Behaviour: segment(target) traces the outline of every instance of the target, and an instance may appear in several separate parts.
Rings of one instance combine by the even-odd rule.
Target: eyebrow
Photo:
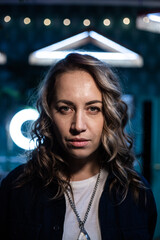
[[[69,105],[73,105],[75,104],[71,101],[63,99],[59,100],[55,103],[57,104],[60,103],[64,103]],[[93,100],[88,102],[84,105],[89,105],[97,103],[101,103],[102,105],[102,101],[98,100]]]

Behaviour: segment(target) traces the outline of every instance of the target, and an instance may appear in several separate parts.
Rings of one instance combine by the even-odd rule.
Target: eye
[[[101,111],[101,109],[99,107],[95,106],[90,106],[88,109],[89,112],[93,114],[95,114]]]
[[[61,106],[57,108],[58,112],[63,113],[61,114],[66,114],[71,112],[72,110],[70,107],[66,106]]]

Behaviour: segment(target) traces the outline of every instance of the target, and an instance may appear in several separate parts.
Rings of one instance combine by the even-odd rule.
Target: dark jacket
[[[0,190],[0,238],[3,240],[62,240],[64,218],[65,214],[65,200],[64,195],[61,199],[55,200],[50,200],[55,194],[57,190],[57,184],[54,183],[46,189],[39,189],[36,182],[27,184],[22,188],[13,188],[11,184],[16,177],[20,174],[23,169],[23,164],[10,173],[2,182]],[[153,239],[153,235],[156,223],[156,219],[157,215],[155,201],[151,189],[141,190],[138,204],[135,201],[130,190],[125,200],[120,204],[116,204],[109,196],[109,183],[113,176],[109,176],[107,180],[102,194],[100,199],[99,208],[99,217],[102,239],[103,240],[149,240]],[[37,186],[37,192],[33,187]]]

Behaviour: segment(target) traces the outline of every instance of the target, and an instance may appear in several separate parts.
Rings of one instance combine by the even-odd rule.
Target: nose
[[[85,115],[83,111],[77,111],[79,112],[75,112],[75,113],[72,120],[71,127],[71,131],[75,133],[80,133],[86,131],[86,120]]]

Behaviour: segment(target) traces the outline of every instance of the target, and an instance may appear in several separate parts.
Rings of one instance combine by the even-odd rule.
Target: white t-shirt
[[[73,192],[76,208],[79,214],[82,221],[83,221],[88,205],[89,202],[94,189],[98,174],[94,176],[85,180],[79,181],[71,181],[71,184]],[[86,221],[84,226],[87,232],[91,239],[97,240],[101,240],[101,235],[99,223],[98,212],[99,202],[104,186],[105,182],[107,178],[107,172],[104,170],[102,170],[98,187],[90,210]],[[77,219],[69,203],[68,198],[65,193],[66,206],[66,210],[64,223],[64,227],[63,236],[62,240],[73,240],[77,239],[80,232],[80,231]]]

